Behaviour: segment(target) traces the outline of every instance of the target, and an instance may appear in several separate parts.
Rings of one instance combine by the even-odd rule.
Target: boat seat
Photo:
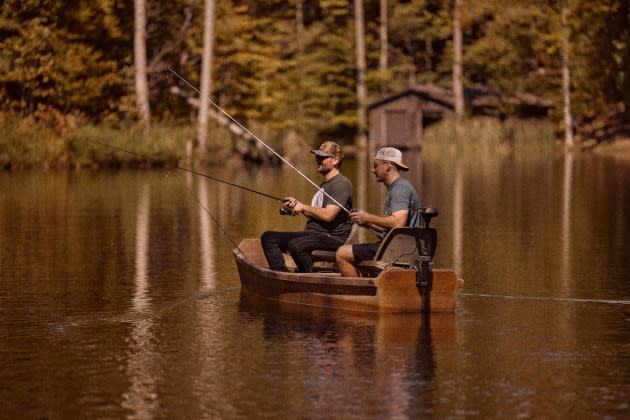
[[[421,257],[432,259],[435,253],[437,242],[437,231],[433,228],[403,227],[399,227],[390,230],[381,242],[376,254],[372,260],[360,262],[359,267],[369,270],[381,270],[392,267],[405,268],[411,268],[416,266],[416,261]]]
[[[314,263],[317,262],[330,262],[335,263],[336,259],[336,252],[334,251],[315,250],[311,252],[311,257]],[[350,233],[343,245],[356,243],[358,240],[358,235],[360,227],[357,223],[353,223],[351,229]]]
[[[417,262],[424,260],[429,262],[433,259],[437,246],[437,232],[435,228],[430,228],[429,225],[432,218],[438,215],[437,209],[430,207],[425,207],[416,210],[422,216],[424,227],[402,227],[390,229],[381,242],[379,247],[373,259],[368,261],[361,262],[358,266],[359,270],[371,274],[389,268],[400,268],[404,269],[416,267]]]

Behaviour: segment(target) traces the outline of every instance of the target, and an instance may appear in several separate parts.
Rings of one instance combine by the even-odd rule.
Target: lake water
[[[0,173],[0,418],[465,418],[628,418],[630,405],[630,163],[581,155],[538,161],[524,161],[508,157],[475,159],[407,154],[412,169],[407,175],[417,186],[423,202],[439,208],[437,266],[454,267],[465,283],[454,314],[380,316],[277,304],[242,293],[231,251],[234,243],[269,229],[300,230],[304,218],[278,215],[278,201],[180,171],[106,171]],[[315,189],[291,169],[236,165],[202,170],[213,176],[276,196],[292,195],[308,202]],[[355,182],[355,206],[379,213],[385,189],[374,181],[366,161],[349,158],[341,169]],[[320,182],[310,159],[296,166],[315,181]]]

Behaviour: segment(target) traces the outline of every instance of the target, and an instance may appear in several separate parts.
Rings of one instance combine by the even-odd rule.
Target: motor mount
[[[437,244],[437,233],[436,229],[430,227],[431,220],[439,215],[438,209],[433,207],[422,207],[415,210],[421,215],[423,223],[418,236],[416,238],[416,244],[419,252],[419,256],[416,260],[416,286],[422,298],[422,313],[430,313],[430,295],[433,281],[432,264],[432,260],[436,250]]]

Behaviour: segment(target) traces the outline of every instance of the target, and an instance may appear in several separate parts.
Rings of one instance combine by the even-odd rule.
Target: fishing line
[[[218,181],[239,188],[283,202],[281,198],[276,197],[246,187],[213,177],[209,175],[176,165],[173,166],[176,168],[197,175]],[[238,245],[235,241],[212,214],[206,206],[185,182],[183,183],[189,193],[205,211],[211,219],[219,228],[225,236],[231,242],[234,247],[238,249]],[[152,159],[140,154],[115,146],[100,142],[91,140],[86,140],[89,142],[95,143],[105,147],[124,152],[151,161]]]
[[[208,102],[218,109],[222,113],[234,123],[252,137],[260,143],[269,151],[294,170],[318,190],[320,190],[320,186],[314,182],[282,156],[234,118],[221,107],[210,99],[208,97]],[[195,86],[190,83],[182,76],[176,72],[171,68],[168,69],[171,72],[181,80],[188,86],[200,95],[201,95],[200,91]],[[325,195],[347,213],[349,214],[350,210],[346,208],[333,197],[328,194],[325,190],[321,189],[324,194]]]
[[[269,198],[282,202],[284,198],[277,197],[240,185],[203,173],[187,168],[175,164],[174,167],[181,170],[197,175],[220,182],[224,183],[231,186]],[[155,160],[141,154],[134,152],[115,146],[97,141],[93,140],[85,140],[92,143],[93,143],[119,151],[126,153],[145,159],[149,161],[155,161]]]
[[[201,201],[188,185],[184,184],[189,193],[206,212],[213,221],[219,228],[232,244],[234,248],[238,248],[238,244],[234,240],[218,221],[211,213],[205,205]]]
[[[485,297],[518,300],[527,300],[550,301],[582,302],[587,303],[602,303],[609,304],[630,305],[630,300],[601,299],[580,298],[558,297],[532,296],[504,295],[480,293],[459,293],[459,295],[473,297]]]

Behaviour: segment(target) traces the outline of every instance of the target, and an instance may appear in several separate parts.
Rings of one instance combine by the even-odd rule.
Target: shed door
[[[411,136],[409,116],[405,110],[386,110],[386,120],[385,127],[386,134],[383,139],[384,143],[393,146],[400,146],[408,144],[409,140]]]

